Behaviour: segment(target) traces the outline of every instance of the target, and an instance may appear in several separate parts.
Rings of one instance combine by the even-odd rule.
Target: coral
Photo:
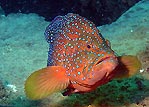
[[[147,97],[142,101],[138,104],[138,105],[142,107],[148,107],[149,103],[149,97]]]
[[[142,68],[146,71],[145,72],[149,73],[149,44],[147,44],[145,51],[138,53],[138,56],[142,64]]]
[[[7,89],[6,91],[6,88],[2,82],[1,80],[0,83],[0,106],[4,105],[8,105],[9,101],[8,102],[10,93]]]
[[[79,94],[74,94],[66,98],[60,102],[59,101],[59,105],[66,107],[86,107],[90,105],[97,107],[113,107],[117,106],[120,107],[124,105],[130,105],[134,103],[136,104],[136,103],[141,101],[146,97],[148,92],[147,91],[148,87],[147,84],[144,83],[149,81],[142,79],[144,78],[138,77],[137,76],[128,79],[118,80],[114,80],[105,85],[104,85],[100,87],[94,91],[89,93]],[[138,86],[138,81],[142,82],[142,87]],[[42,107],[44,107],[43,105]]]
[[[89,93],[79,94],[74,94],[70,96],[63,97],[60,93],[56,93],[48,98],[41,101],[43,102],[39,105],[37,106],[44,107],[141,107],[144,105],[148,105],[147,100],[147,96],[149,96],[148,88],[149,89],[148,83],[149,81],[143,78],[139,75],[133,77],[132,78],[120,80],[114,80],[105,85],[104,85],[100,87],[94,91]],[[56,102],[55,99],[58,99]],[[146,100],[142,100],[145,98]]]
[[[140,71],[141,74],[144,78],[149,80],[149,45],[147,42],[146,47],[146,49],[145,50],[138,53],[138,57],[141,62],[142,66],[142,71]]]

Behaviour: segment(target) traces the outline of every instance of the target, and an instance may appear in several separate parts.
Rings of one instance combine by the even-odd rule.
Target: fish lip
[[[111,59],[116,59],[116,57],[112,56],[106,56],[108,57],[104,57],[96,62],[95,65],[97,65],[101,63],[106,60]]]

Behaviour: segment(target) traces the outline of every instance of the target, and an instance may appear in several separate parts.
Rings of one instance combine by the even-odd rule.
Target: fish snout
[[[112,56],[108,55],[107,56],[105,55],[104,57],[100,58],[99,59],[95,64],[95,66],[93,66],[93,71],[96,72],[107,72],[108,74],[113,71],[118,64],[118,61],[116,56],[114,55],[110,55]]]
[[[90,80],[90,84],[94,84],[99,81],[101,81],[106,78],[108,78],[108,76],[113,72],[111,71],[115,71],[114,70],[118,64],[118,61],[116,57],[114,56],[107,56],[109,57],[105,57],[96,62],[92,69],[92,78]]]

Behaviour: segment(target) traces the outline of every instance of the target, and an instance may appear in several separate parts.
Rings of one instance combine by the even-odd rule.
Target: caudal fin
[[[136,56],[128,55],[124,56],[122,56],[118,57],[119,64],[116,68],[115,70],[116,70],[115,78],[127,78],[132,76],[138,72],[141,67],[141,63],[140,62]]]
[[[36,100],[44,98],[55,92],[56,92],[66,89],[69,84],[69,80],[67,76],[65,75],[65,71],[66,71],[63,67],[57,66],[51,66],[44,68],[37,71],[36,71],[30,75],[27,79],[25,83],[25,92],[28,98],[33,99],[31,100]]]

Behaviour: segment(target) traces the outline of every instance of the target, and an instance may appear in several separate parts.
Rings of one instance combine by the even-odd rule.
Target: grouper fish
[[[35,100],[41,99],[46,97],[54,93],[54,92],[58,92],[64,90],[63,95],[70,95],[73,93],[82,93],[89,92],[93,90],[102,85],[107,83],[113,79],[118,78],[126,78],[131,76],[137,73],[141,66],[140,62],[136,56],[128,55],[121,56],[117,56],[111,48],[109,40],[104,39],[102,35],[93,22],[90,21],[85,18],[78,15],[79,14],[68,13],[67,15],[55,17],[52,21],[47,27],[44,34],[47,42],[48,42],[49,46],[48,56],[47,67],[41,69],[34,72],[29,76],[25,82],[25,92],[28,98]]]

